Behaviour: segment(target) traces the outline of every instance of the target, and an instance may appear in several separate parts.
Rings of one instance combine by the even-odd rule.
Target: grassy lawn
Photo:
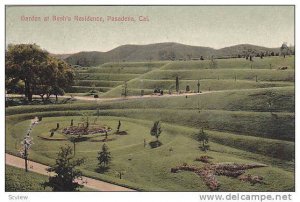
[[[123,82],[127,81],[129,95],[140,95],[142,88],[145,94],[152,94],[154,88],[162,88],[166,94],[169,90],[175,91],[175,76],[180,78],[179,87],[182,93],[189,84],[191,91],[196,91],[199,79],[202,93],[197,95],[166,97],[168,96],[110,101],[75,101],[71,103],[60,104],[16,106],[6,108],[6,152],[17,154],[22,140],[34,116],[42,116],[43,120],[33,129],[32,135],[34,143],[29,155],[31,159],[49,165],[53,164],[59,148],[67,144],[73,146],[68,135],[63,134],[61,130],[70,125],[70,120],[74,119],[74,125],[85,121],[88,115],[90,123],[110,126],[114,130],[109,133],[107,144],[112,154],[112,162],[108,171],[104,173],[97,172],[98,163],[97,154],[103,144],[104,134],[87,135],[85,141],[76,143],[76,158],[85,158],[85,164],[80,167],[84,174],[91,177],[145,191],[210,191],[201,178],[193,172],[170,173],[171,168],[187,163],[201,167],[205,164],[194,160],[204,154],[212,157],[212,163],[230,162],[235,163],[263,163],[268,166],[247,170],[245,174],[258,175],[264,177],[264,183],[252,185],[235,178],[216,176],[221,185],[219,191],[292,191],[296,188],[294,183],[295,149],[295,114],[294,57],[269,57],[264,59],[256,58],[251,63],[243,58],[217,60],[218,69],[209,69],[209,61],[190,61],[118,63],[109,63],[94,67],[78,70],[75,83],[71,91],[72,95],[90,95],[89,90],[98,90],[99,97],[121,97]],[[159,139],[162,145],[156,148],[151,148],[149,143],[155,139],[150,134],[150,129],[156,119],[161,121],[163,131]],[[199,144],[194,135],[202,126],[209,137],[210,150],[206,153],[199,149]],[[114,135],[119,119],[122,123],[121,130],[127,131],[128,135]],[[55,128],[57,123],[61,123],[59,129],[51,138],[49,130]],[[118,176],[118,172],[125,172],[121,180]],[[288,70],[277,70],[285,65]],[[100,115],[96,121],[96,114]]]
[[[42,183],[48,180],[48,177],[43,175],[31,172],[26,173],[24,169],[17,168],[10,166],[5,165],[5,171],[6,169],[5,175],[5,191],[12,192],[18,192],[25,191],[23,192],[38,191],[52,191],[49,187],[45,189],[43,188]]]
[[[266,180],[266,184],[254,186],[241,182],[237,179],[232,179],[225,177],[220,177],[221,186],[219,191],[233,191],[237,189],[240,191],[273,191],[292,190],[294,186],[293,181],[293,177],[292,164],[285,169],[275,165],[271,158],[264,157],[240,150],[232,148],[212,142],[211,145],[211,151],[205,153],[198,148],[200,144],[193,138],[193,134],[198,130],[187,129],[186,127],[174,126],[167,124],[163,124],[163,132],[160,139],[162,146],[153,149],[148,144],[144,149],[144,138],[147,143],[155,139],[149,135],[149,132],[152,122],[132,119],[113,117],[100,117],[98,120],[99,124],[103,124],[116,128],[118,120],[121,119],[122,124],[121,129],[127,131],[128,135],[122,136],[116,136],[111,133],[109,137],[115,139],[106,143],[109,147],[112,154],[113,159],[110,170],[106,173],[97,173],[97,153],[104,142],[99,142],[101,135],[96,135],[83,142],[77,143],[76,148],[76,157],[86,159],[85,163],[81,168],[84,173],[92,177],[130,186],[145,190],[191,191],[210,191],[200,178],[194,174],[186,172],[175,174],[170,172],[171,168],[184,163],[193,164],[201,166],[203,163],[195,162],[195,158],[205,154],[213,157],[213,162],[217,163],[222,162],[251,163],[259,162],[264,163],[269,162],[268,167],[250,170],[257,175],[262,175]],[[83,117],[52,117],[50,118],[44,118],[42,122],[33,129],[32,136],[34,139],[34,144],[30,153],[30,158],[45,164],[52,164],[60,147],[66,144],[73,145],[68,141],[51,141],[42,139],[37,136],[51,129],[59,122],[61,128],[68,126],[71,119],[74,119],[74,123],[81,122]],[[30,121],[23,121],[15,125],[14,130],[14,134],[20,134],[15,137],[17,142],[21,139]],[[124,171],[123,179],[118,179],[117,172]],[[236,184],[236,188],[230,186],[233,180]]]
[[[201,79],[201,91],[214,90],[234,89],[257,88],[283,86],[293,85],[294,79],[294,56],[283,59],[282,57],[267,57],[263,59],[257,58],[252,62],[243,58],[223,59],[217,59],[217,69],[210,69],[210,60],[198,61],[184,61],[148,62],[130,62],[108,63],[102,65],[98,67],[92,67],[77,70],[74,87],[69,89],[68,92],[77,93],[85,93],[94,89],[103,92],[102,97],[119,97],[122,92],[122,86],[124,81],[128,81],[129,95],[141,95],[141,90],[145,90],[144,94],[151,94],[154,88],[158,88],[162,89],[166,92],[175,89],[175,79],[177,75],[180,80],[180,90],[184,91],[188,84],[193,92],[197,90],[197,81]],[[289,68],[283,71],[277,69],[284,66]]]
[[[35,192],[39,191],[44,192],[48,192],[52,190],[48,187],[44,188],[41,184],[48,180],[47,176],[32,172],[27,172],[23,169],[18,168],[6,165],[5,168],[5,191],[10,192]],[[96,191],[94,190],[86,187],[82,187],[81,189],[80,187],[80,191]]]

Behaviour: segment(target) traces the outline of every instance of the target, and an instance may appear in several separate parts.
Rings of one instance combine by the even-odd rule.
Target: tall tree
[[[40,71],[46,63],[48,55],[48,53],[35,44],[25,44],[13,45],[9,44],[7,49],[5,53],[5,62],[6,80],[12,79],[16,80],[20,80],[24,81],[25,87],[25,95],[29,101],[32,101],[32,97],[35,83],[39,76]]]
[[[105,144],[103,144],[100,152],[98,152],[98,156],[97,158],[99,162],[98,164],[100,168],[107,168],[109,164],[111,161],[111,152],[110,154],[109,149],[107,145]]]
[[[5,55],[6,59],[5,67],[6,71],[6,81],[18,81],[20,80],[24,82],[24,91],[26,98],[31,102],[33,94],[40,95],[43,100],[46,94],[48,99],[52,94],[57,96],[63,94],[63,89],[68,87],[73,83],[74,77],[73,69],[65,62],[50,56],[48,52],[42,49],[35,44],[20,44],[16,45],[8,45]]]
[[[55,172],[55,176],[50,176],[48,182],[43,183],[44,188],[45,187],[51,187],[53,191],[78,191],[79,188],[83,186],[84,185],[81,185],[77,182],[75,182],[76,179],[80,179],[82,176],[82,172],[75,168],[78,166],[82,165],[85,161],[83,159],[79,159],[73,160],[72,149],[69,145],[65,147],[61,147],[60,149],[61,149],[57,156],[55,165],[47,169],[48,172]]]

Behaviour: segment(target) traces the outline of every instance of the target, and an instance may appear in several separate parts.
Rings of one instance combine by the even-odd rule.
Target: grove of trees
[[[16,93],[15,90],[19,88],[18,93],[24,93],[28,101],[32,101],[33,95],[40,95],[43,100],[45,95],[47,100],[51,95],[55,95],[57,100],[57,95],[63,95],[66,88],[73,84],[74,76],[74,72],[70,65],[61,60],[50,56],[50,54],[46,51],[41,49],[38,45],[34,44],[20,44],[14,45],[10,44],[7,48],[5,55],[6,86],[8,92],[12,91]]]

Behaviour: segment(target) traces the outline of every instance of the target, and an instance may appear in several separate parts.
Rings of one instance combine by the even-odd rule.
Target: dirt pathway
[[[80,184],[84,183],[83,185],[89,188],[99,191],[135,191],[135,190],[116,185],[102,181],[94,179],[87,177],[83,177],[83,179],[78,181]],[[38,173],[44,175],[51,176],[49,175],[54,175],[54,173],[50,173],[46,170],[48,166],[38,163],[32,161],[28,161],[28,170],[32,172]],[[24,169],[24,161],[22,158],[11,155],[6,153],[5,156],[7,166],[8,165]]]
[[[215,93],[234,92],[252,91],[268,89],[272,89],[274,87],[270,87],[268,88],[262,88],[238,89],[218,90],[206,91],[199,93],[192,93],[172,94],[165,94],[161,96],[162,95],[154,95],[134,96],[127,96],[126,98],[122,97],[106,98],[95,98],[91,96],[71,96],[69,95],[59,96],[59,98],[73,98],[78,100],[87,101],[101,102],[110,101],[122,101],[134,99],[138,99],[157,98],[174,97],[193,96],[207,94]],[[9,98],[24,97],[23,95],[15,94],[6,94],[6,97]],[[275,87],[276,89],[281,88],[286,88],[286,86],[282,87]],[[37,96],[35,95],[33,96],[38,98],[41,96]],[[55,96],[51,96],[52,99]]]

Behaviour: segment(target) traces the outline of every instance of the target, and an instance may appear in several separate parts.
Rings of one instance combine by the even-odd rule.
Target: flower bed
[[[250,174],[246,175],[244,175],[239,177],[240,180],[245,182],[249,182],[253,185],[255,185],[257,183],[264,183],[263,181],[263,177],[261,176],[253,176]]]
[[[62,132],[63,133],[67,135],[86,135],[90,134],[105,133],[111,131],[111,129],[108,129],[100,127],[91,127],[87,128],[87,127],[74,126],[70,126],[68,127],[63,129]]]
[[[171,171],[172,173],[176,173],[179,171],[187,171],[194,172],[202,178],[206,184],[210,189],[210,190],[214,191],[218,189],[220,185],[221,184],[217,181],[216,176],[224,176],[236,178],[239,177],[240,180],[249,182],[254,185],[254,184],[259,183],[263,183],[263,177],[259,176],[254,176],[250,175],[242,176],[240,175],[244,174],[247,169],[257,168],[262,167],[266,167],[266,165],[260,164],[248,164],[226,163],[220,163],[218,164],[207,164],[203,167],[200,167],[192,165],[183,164],[183,165],[172,168],[171,167]],[[204,159],[209,159],[205,157]]]

